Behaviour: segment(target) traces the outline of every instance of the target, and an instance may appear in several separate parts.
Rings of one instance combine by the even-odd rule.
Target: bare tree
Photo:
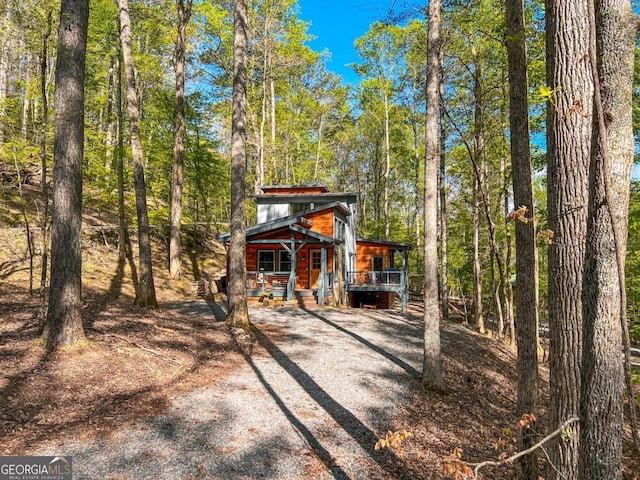
[[[441,363],[440,326],[441,311],[439,301],[438,250],[438,180],[439,158],[439,135],[438,122],[440,75],[441,23],[441,0],[430,0],[428,10],[428,39],[426,95],[427,105],[425,124],[425,157],[424,236],[425,287],[424,298],[424,360],[422,378],[422,384],[424,388],[439,390],[443,388],[443,379]]]
[[[248,327],[249,319],[246,295],[246,215],[245,210],[246,178],[246,141],[247,101],[247,77],[248,23],[247,0],[236,0],[234,12],[234,62],[233,85],[232,140],[231,185],[231,211],[229,261],[228,298],[229,307],[227,321],[231,326]]]
[[[129,118],[130,140],[133,159],[134,181],[138,224],[139,264],[139,280],[135,303],[145,307],[157,308],[157,304],[152,267],[151,243],[146,193],[146,185],[144,169],[143,154],[139,125],[139,110],[136,85],[134,60],[132,52],[131,29],[128,0],[117,0],[121,30],[120,35],[125,75],[127,108]]]
[[[55,81],[56,86],[55,99],[56,110],[55,121],[53,191],[51,231],[51,279],[48,308],[44,332],[48,349],[73,345],[85,339],[85,335],[82,323],[81,280],[82,170],[84,147],[84,82],[89,9],[89,0],[62,0],[58,36],[58,48]]]

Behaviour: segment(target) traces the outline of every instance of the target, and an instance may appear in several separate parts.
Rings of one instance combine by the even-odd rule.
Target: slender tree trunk
[[[254,192],[257,196],[261,192],[261,188],[265,183],[265,150],[266,146],[265,135],[265,130],[267,121],[268,95],[268,55],[268,40],[269,20],[268,15],[265,19],[263,35],[263,60],[261,86],[261,112],[258,136],[258,153],[256,163],[256,175],[254,187]]]
[[[448,265],[448,250],[447,246],[448,238],[447,202],[446,165],[446,139],[447,135],[444,117],[441,110],[440,123],[440,141],[438,186],[440,202],[439,201],[440,224],[440,247],[441,257],[440,261],[441,301],[441,305],[443,320],[447,321],[449,317]],[[444,96],[444,83],[441,76],[439,91],[440,89],[440,102],[443,102]],[[442,58],[440,61],[442,73]]]
[[[440,81],[440,57],[441,41],[440,37],[442,0],[431,0],[428,9],[428,42],[426,95],[427,105],[425,124],[425,184],[424,213],[425,217],[424,238],[425,281],[424,304],[424,360],[422,378],[423,388],[440,390],[444,387],[441,363],[440,328],[441,314],[438,293],[438,247],[437,243],[438,189],[439,143],[438,118],[439,101],[438,96]]]
[[[26,143],[28,140],[28,121],[29,123],[30,97],[28,91],[28,87],[31,80],[31,69],[32,59],[28,57],[25,66],[23,93],[22,106],[21,133],[22,138]]]
[[[58,58],[56,71],[54,160],[52,225],[51,278],[48,307],[44,335],[49,349],[73,345],[86,339],[82,323],[81,267],[82,185],[82,169],[84,141],[84,84],[89,5],[89,0],[62,0],[58,38]]]
[[[115,57],[111,59],[111,63],[109,69],[109,79],[106,118],[107,116],[106,138],[105,171],[109,174],[111,169],[114,167],[114,151],[117,143],[116,136],[117,120],[114,115],[115,91],[115,65],[119,60]]]
[[[473,209],[473,248],[474,284],[474,324],[480,333],[485,333],[482,291],[482,268],[480,254],[480,204],[482,197],[483,179],[481,166],[484,153],[485,144],[484,133],[484,121],[482,83],[482,70],[474,47],[473,54],[475,58],[474,85],[473,91],[475,100],[474,109],[474,146],[472,154],[472,159],[474,170]]]
[[[594,80],[594,140],[591,154],[589,214],[587,232],[587,244],[583,284],[583,317],[584,333],[581,386],[581,427],[579,469],[581,478],[600,480],[621,478],[624,381],[623,359],[620,355],[620,347],[626,327],[626,298],[624,268],[626,245],[630,178],[634,155],[634,142],[632,120],[632,102],[635,50],[638,21],[628,0],[598,0],[595,8],[590,4],[591,32],[590,56]],[[632,398],[630,407],[636,409]]]
[[[588,0],[546,0],[547,63],[547,83],[554,93],[547,109],[548,201],[549,229],[554,232],[549,250],[549,276],[550,378],[550,430],[554,430],[565,421],[579,414],[581,352],[582,348],[582,282],[586,235],[588,202],[588,171],[592,130],[593,81],[589,64],[589,29]],[[578,478],[578,450],[580,425],[575,425],[575,433],[563,436],[550,448],[549,455],[553,468],[548,469],[550,480]]]
[[[506,0],[507,24],[507,44],[509,79],[510,118],[509,116],[512,168],[512,179],[515,209],[525,206],[527,212],[515,222],[516,247],[516,293],[517,305],[515,322],[517,339],[518,375],[517,415],[532,413],[538,416],[538,308],[537,257],[535,223],[533,220],[535,215],[533,193],[530,148],[527,58],[523,0]],[[539,474],[537,455],[533,453],[520,459],[521,478],[525,480],[538,480]],[[531,429],[521,430],[518,440],[519,449],[524,450],[533,445],[536,439]]]
[[[473,300],[474,308],[474,324],[480,333],[484,333],[484,318],[482,292],[482,269],[480,257],[480,192],[479,179],[474,175],[473,204],[473,258],[474,290]]]
[[[389,241],[390,235],[390,227],[389,194],[389,190],[390,186],[389,183],[391,164],[390,141],[390,136],[389,113],[390,109],[389,104],[388,95],[385,89],[384,96],[385,128],[385,159],[384,182],[384,204],[385,226],[385,239]]]
[[[502,336],[509,335],[509,343],[511,347],[515,348],[516,344],[513,302],[513,289],[511,280],[512,276],[512,230],[509,222],[505,221],[505,232],[504,249],[505,253],[504,262],[504,271],[501,280],[504,299],[505,311],[505,332],[508,328],[508,333],[502,332]],[[509,184],[510,180],[506,163],[508,159],[504,158],[501,161],[501,169],[503,173],[503,208],[504,218],[507,219],[510,213],[510,194]]]
[[[273,60],[270,56],[269,68],[270,76],[269,74],[270,97],[270,116],[271,128],[270,155],[272,163],[274,166],[273,171],[274,179],[276,178],[277,172],[277,165],[278,161],[276,141],[277,122],[276,119],[276,102],[275,83],[273,69]]]
[[[3,13],[3,29],[0,39],[0,118],[5,118],[6,114],[6,106],[7,92],[9,77],[10,60],[11,42],[11,30],[10,26],[11,20],[11,10],[8,5],[5,5],[5,10]],[[4,129],[4,125],[0,124],[0,143],[4,143],[4,137],[5,133]]]
[[[250,325],[246,296],[246,216],[245,212],[246,166],[246,137],[247,81],[248,21],[247,0],[236,0],[234,12],[234,63],[233,86],[232,144],[231,179],[231,234],[229,252],[228,312],[227,323],[234,326],[246,328]]]
[[[127,250],[129,243],[125,205],[124,182],[124,119],[122,89],[122,72],[123,68],[121,58],[122,54],[121,49],[121,42],[118,35],[118,44],[116,48],[116,62],[114,66],[116,73],[115,79],[116,83],[115,94],[115,102],[117,122],[117,135],[116,162],[118,193],[118,212],[119,228],[118,243],[119,261],[124,262],[127,256]],[[136,293],[138,288],[137,277],[133,277],[137,279],[134,283]],[[120,32],[120,22],[118,18],[118,32]]]
[[[316,152],[316,157],[314,173],[314,182],[317,182],[320,166],[321,155],[322,139],[324,124],[324,113],[325,112],[321,113],[319,125],[318,130],[318,138]]]
[[[191,14],[192,0],[176,0],[179,21],[176,45],[176,62],[175,71],[176,77],[175,134],[173,154],[173,171],[171,197],[170,251],[169,256],[169,267],[171,279],[179,279],[182,273],[181,252],[181,240],[182,203],[184,178],[185,134],[186,129],[185,122],[185,76],[187,29]]]
[[[49,107],[47,88],[48,58],[49,50],[49,41],[52,31],[52,25],[53,7],[50,7],[47,13],[47,26],[43,36],[41,53],[40,58],[40,87],[42,106],[41,133],[40,144],[41,172],[42,211],[41,230],[41,255],[42,259],[41,268],[40,291],[41,307],[43,314],[45,311],[45,300],[46,302],[45,290],[47,286],[49,254],[49,195],[47,171],[48,167],[48,153]]]
[[[135,304],[146,307],[158,308],[156,297],[152,266],[152,260],[149,222],[146,195],[146,186],[143,153],[139,127],[139,110],[136,86],[134,63],[131,44],[131,27],[128,0],[117,0],[121,27],[121,40],[126,86],[127,109],[129,117],[130,129],[130,138],[133,160],[134,180],[138,226],[139,258],[139,287]]]
[[[420,224],[419,218],[420,220],[423,204],[420,186],[420,175],[421,171],[420,167],[421,163],[419,144],[420,140],[418,132],[418,125],[419,117],[417,113],[417,108],[412,109],[415,113],[412,117],[413,148],[414,150],[414,186],[415,190],[414,199],[414,211],[415,241],[416,263],[417,267],[421,264],[420,260],[421,260],[420,252],[422,245],[422,240]]]

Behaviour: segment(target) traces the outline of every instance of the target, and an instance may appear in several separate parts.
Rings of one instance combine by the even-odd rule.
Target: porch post
[[[291,301],[293,297],[293,293],[295,289],[295,276],[297,269],[297,252],[295,246],[295,236],[293,232],[291,234],[291,246],[289,251],[291,258],[291,269],[288,281],[287,288],[287,301]]]
[[[322,306],[324,306],[325,284],[325,280],[327,269],[327,248],[322,246],[321,253],[321,269],[320,276],[318,284],[318,296],[317,303]]]
[[[403,270],[401,283],[402,285],[402,293],[401,297],[402,301],[402,312],[405,313],[406,311],[408,300],[408,254],[406,248],[403,251]]]

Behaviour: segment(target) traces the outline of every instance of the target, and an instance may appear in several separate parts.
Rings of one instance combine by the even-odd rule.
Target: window
[[[279,271],[286,272],[290,272],[291,270],[291,253],[285,250],[280,250],[279,253]]]
[[[344,241],[345,237],[345,223],[339,219],[336,218],[334,221],[334,237],[341,241]]]
[[[375,271],[382,271],[384,268],[384,257],[380,256],[374,256],[371,261],[372,263],[372,270]]]
[[[271,272],[275,271],[275,252],[272,250],[259,250],[258,253],[258,271]]]
[[[312,251],[311,254],[311,266],[312,270],[320,270],[322,267],[322,261],[321,252],[319,251]]]

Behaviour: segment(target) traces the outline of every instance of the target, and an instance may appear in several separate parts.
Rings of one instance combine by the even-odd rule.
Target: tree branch
[[[529,448],[521,451],[506,459],[501,461],[486,461],[474,464],[470,463],[467,463],[468,466],[474,469],[474,478],[478,478],[478,475],[481,468],[488,466],[501,466],[511,464],[518,459],[533,452],[557,436],[563,433],[571,424],[579,422],[579,417],[572,417],[564,422],[554,431]]]

